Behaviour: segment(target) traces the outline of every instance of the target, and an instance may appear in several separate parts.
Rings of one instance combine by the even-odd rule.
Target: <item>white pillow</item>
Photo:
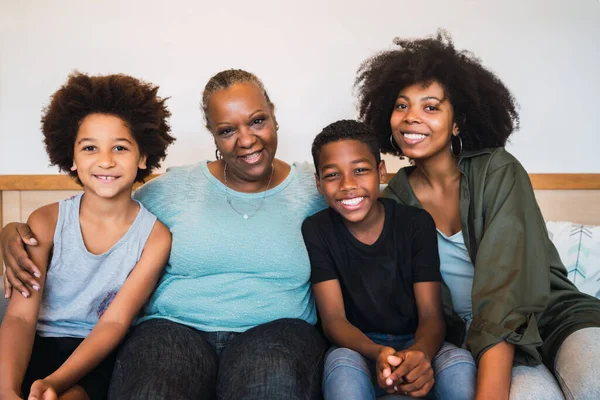
[[[577,286],[579,290],[590,295],[600,298],[600,226],[586,225],[576,224],[571,222],[555,221],[550,221],[546,223],[550,238],[554,243],[567,270],[569,279]]]

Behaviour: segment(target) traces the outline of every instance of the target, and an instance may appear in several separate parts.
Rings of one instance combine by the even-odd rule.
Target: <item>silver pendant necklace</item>
[[[227,191],[225,194],[227,202],[233,211],[240,215],[245,219],[248,219],[255,216],[261,208],[264,202],[266,195],[266,193],[269,189],[274,173],[274,166],[272,163],[272,169],[270,177],[266,188],[258,206],[254,211],[254,213],[250,214],[241,212],[234,207],[231,200],[227,194]],[[224,183],[227,188],[230,189],[227,183],[227,163],[225,163],[224,170],[223,175],[224,173]]]

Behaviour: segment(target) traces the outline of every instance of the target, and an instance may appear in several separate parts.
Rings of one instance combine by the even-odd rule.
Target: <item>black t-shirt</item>
[[[424,210],[399,204],[390,199],[378,199],[384,204],[385,216],[384,226],[380,237],[371,245],[365,244],[356,239],[345,226],[340,215],[330,208],[324,210],[306,219],[302,226],[302,231],[311,262],[311,280],[313,284],[334,279],[339,280],[342,291],[347,320],[362,331],[368,333],[407,334],[415,333],[418,322],[418,318],[413,288],[414,282],[441,281],[435,224],[431,216]]]

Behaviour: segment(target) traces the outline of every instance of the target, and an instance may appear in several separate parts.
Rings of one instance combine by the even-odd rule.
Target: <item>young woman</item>
[[[515,399],[535,397],[540,399],[569,398],[583,399],[600,398],[600,385],[597,378],[600,360],[600,301],[579,292],[571,282],[548,235],[527,174],[519,162],[503,148],[508,137],[518,126],[519,119],[514,99],[504,84],[469,52],[456,50],[447,34],[441,32],[434,38],[412,40],[396,39],[397,48],[375,55],[361,66],[356,82],[360,104],[360,117],[377,130],[384,152],[408,157],[415,165],[399,171],[383,194],[402,203],[424,208],[433,216],[437,229],[449,337],[457,344],[465,343],[479,364],[476,399]]]

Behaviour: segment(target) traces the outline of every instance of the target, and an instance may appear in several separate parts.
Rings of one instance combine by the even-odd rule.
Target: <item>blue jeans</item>
[[[180,324],[163,319],[153,319],[136,326],[123,344],[118,354],[109,389],[109,399],[128,400],[149,400],[242,399],[319,399],[323,357],[326,349],[324,340],[314,327],[304,321],[296,319],[281,319],[258,326],[242,333],[226,332],[202,332]]]
[[[345,348],[332,347],[326,355],[323,379],[323,393],[325,400],[374,399],[387,393],[378,387],[375,377],[375,362],[366,358],[355,351]],[[473,399],[476,391],[476,365],[471,355],[468,351],[445,342],[432,362],[435,378],[435,383],[427,398],[434,399],[466,400]],[[414,335],[390,335],[374,333],[366,335],[376,343],[391,347],[397,350],[406,349],[414,343]],[[394,399],[413,398],[408,396],[392,395],[387,395],[386,398]]]

